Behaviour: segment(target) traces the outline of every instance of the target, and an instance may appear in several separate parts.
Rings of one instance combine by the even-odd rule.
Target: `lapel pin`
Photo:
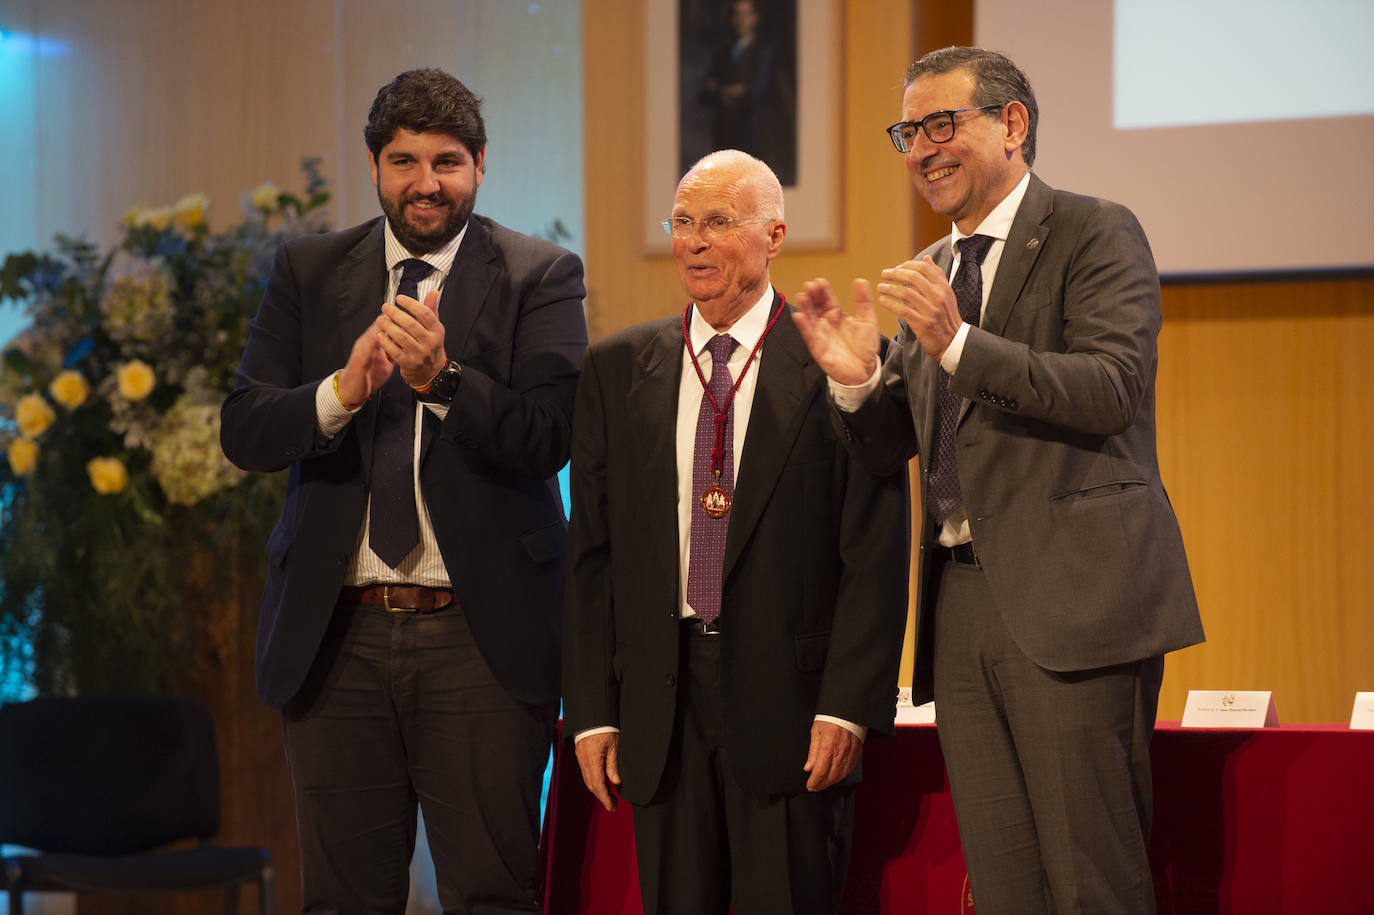
[[[1029,250],[1033,250],[1038,247],[1039,243],[1039,238],[1032,238],[1027,242],[1026,247]]]

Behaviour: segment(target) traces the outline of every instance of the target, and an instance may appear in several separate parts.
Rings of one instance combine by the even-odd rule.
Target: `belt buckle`
[[[721,631],[717,620],[711,623],[707,623],[698,616],[684,617],[682,622],[686,623],[694,635],[714,637],[720,635]]]
[[[383,603],[384,608],[389,612],[418,612],[418,608],[400,607],[395,607],[390,604],[390,595],[391,587],[388,585],[382,585]]]

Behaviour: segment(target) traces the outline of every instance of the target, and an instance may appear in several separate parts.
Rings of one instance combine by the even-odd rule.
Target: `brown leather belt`
[[[451,590],[447,589],[405,585],[375,585],[366,587],[343,587],[340,596],[340,601],[376,606],[394,612],[411,612],[428,613],[444,608],[456,602]]]

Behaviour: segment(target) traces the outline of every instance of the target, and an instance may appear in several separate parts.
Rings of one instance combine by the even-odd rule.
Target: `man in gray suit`
[[[1158,275],[1143,231],[1131,213],[1117,204],[1053,190],[1032,174],[1038,109],[1026,76],[1004,56],[974,48],[947,48],[924,56],[907,70],[902,121],[888,130],[923,198],[954,225],[950,236],[881,275],[876,301],[900,318],[900,333],[880,366],[871,287],[855,281],[856,316],[844,312],[824,279],[807,284],[796,323],[829,379],[832,400],[850,446],[878,472],[887,472],[919,453],[924,519],[920,558],[915,702],[934,698],[964,850],[979,914],[1046,912],[1155,912],[1147,848],[1152,805],[1149,751],[1165,652],[1201,642],[1203,634],[1179,528],[1160,480],[1155,447],[1154,392],[1160,312]]]

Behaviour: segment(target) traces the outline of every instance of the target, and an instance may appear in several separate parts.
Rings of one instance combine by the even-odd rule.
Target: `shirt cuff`
[[[836,406],[843,412],[851,413],[856,411],[878,386],[881,378],[881,361],[877,361],[874,371],[866,381],[856,386],[845,385],[828,378],[829,392]]]
[[[618,727],[610,726],[600,726],[586,729],[576,732],[574,736],[574,745],[587,737],[599,734],[608,733],[619,733]]]
[[[844,719],[826,715],[819,714],[815,716],[815,721],[823,721],[831,723],[841,727],[857,736],[861,741],[865,740],[868,729],[864,726],[855,724]]]
[[[347,425],[356,410],[350,411],[341,403],[334,389],[335,378],[342,370],[324,378],[317,387],[315,399],[316,407],[317,430],[327,439],[331,438]]]
[[[965,322],[961,322],[960,326],[950,344],[940,358],[940,365],[948,373],[952,375],[958,368],[963,349],[970,330],[970,325]]]

